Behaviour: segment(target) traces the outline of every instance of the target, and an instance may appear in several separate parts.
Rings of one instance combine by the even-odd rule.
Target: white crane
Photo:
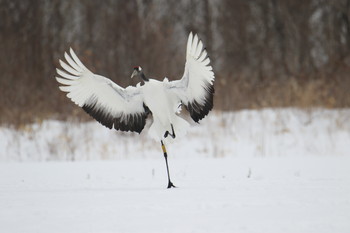
[[[62,77],[56,77],[57,81],[65,86],[59,86],[60,91],[67,92],[67,97],[72,100],[75,104],[81,107],[90,115],[103,125],[109,128],[124,131],[141,132],[145,125],[147,116],[152,113],[153,121],[149,129],[149,133],[151,137],[161,142],[161,146],[165,157],[168,179],[168,188],[175,187],[170,179],[167,156],[167,152],[165,146],[165,139],[173,139],[177,136],[184,134],[189,126],[189,123],[178,115],[181,110],[181,105],[185,106],[193,120],[197,122],[205,117],[213,107],[213,98],[214,90],[213,83],[215,78],[209,58],[201,40],[190,32],[187,44],[186,61],[184,73],[180,80],[170,81],[166,78],[162,81],[147,78],[140,66],[135,67],[131,77],[137,76],[142,79],[143,85],[139,83],[135,86],[130,86],[123,88],[107,78],[93,73],[84,66],[72,49],[70,49],[70,54],[65,53],[64,55],[66,62],[59,60],[63,70],[57,69],[57,74]]]

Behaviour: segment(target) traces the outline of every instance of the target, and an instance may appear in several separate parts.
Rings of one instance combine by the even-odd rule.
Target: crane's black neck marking
[[[140,76],[144,82],[148,82],[149,80],[144,74],[141,70],[140,75]]]

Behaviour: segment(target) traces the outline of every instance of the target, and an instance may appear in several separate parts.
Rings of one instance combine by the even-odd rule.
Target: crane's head
[[[149,80],[144,74],[141,67],[140,66],[136,66],[136,68],[135,66],[132,74],[131,77],[132,78],[136,76],[139,76],[142,80],[146,82],[146,81],[150,81]]]
[[[142,73],[142,68],[140,66],[136,66],[135,65],[134,70],[131,76],[131,78],[132,78],[136,76],[140,75],[141,71]]]

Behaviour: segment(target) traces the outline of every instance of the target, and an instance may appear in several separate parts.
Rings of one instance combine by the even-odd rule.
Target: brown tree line
[[[24,123],[47,118],[63,119],[69,116],[83,116],[82,111],[67,100],[65,96],[58,89],[54,78],[58,60],[63,58],[63,53],[72,47],[83,61],[93,71],[110,78],[122,86],[134,85],[135,81],[129,78],[134,66],[141,65],[147,75],[160,79],[166,76],[170,79],[179,79],[182,75],[184,66],[186,41],[189,31],[197,32],[208,49],[217,79],[216,84],[215,108],[219,110],[233,110],[245,108],[276,107],[296,106],[301,107],[328,107],[335,108],[350,107],[350,0],[168,0],[106,0],[102,1],[90,0],[73,0],[69,1],[51,0],[0,0],[0,123]]]

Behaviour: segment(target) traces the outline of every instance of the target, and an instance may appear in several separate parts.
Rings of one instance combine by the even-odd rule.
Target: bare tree
[[[51,0],[21,1],[0,0],[0,123],[10,122],[19,124],[47,117],[64,118],[68,115],[84,116],[68,102],[58,90],[54,78],[55,70],[65,51],[72,47],[92,70],[108,77],[123,86],[135,84],[128,78],[133,66],[140,64],[149,75],[162,79],[165,75],[172,79],[181,78],[185,57],[185,46],[188,33],[192,31],[199,33],[211,56],[217,78],[215,104],[218,109],[228,110],[246,108],[284,106],[305,106],[350,107],[349,91],[350,83],[348,76],[350,63],[350,0],[308,0],[304,1],[284,0],[204,0],[173,0],[169,1],[155,0],[106,1],[78,0],[67,1]]]

